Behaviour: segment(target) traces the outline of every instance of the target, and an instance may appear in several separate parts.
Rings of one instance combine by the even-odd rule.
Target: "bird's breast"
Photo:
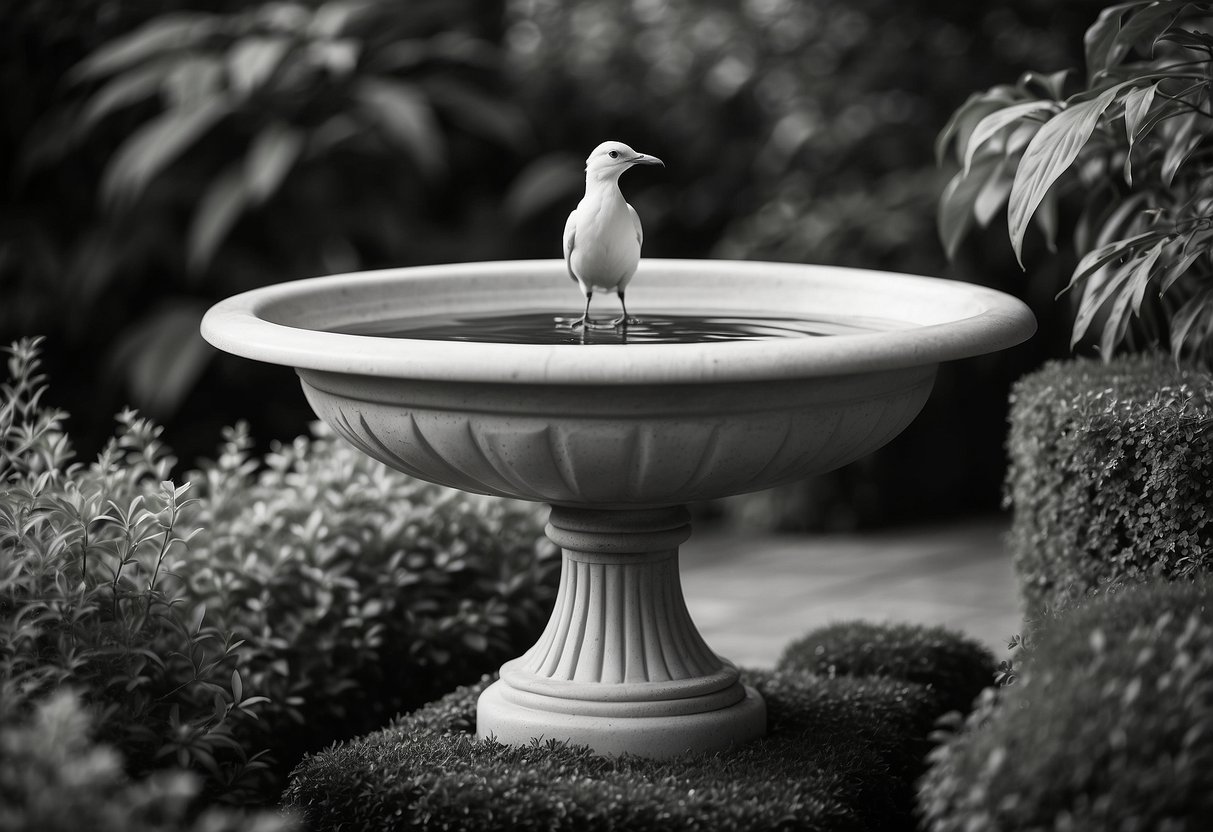
[[[618,205],[583,205],[579,211],[576,235],[577,243],[571,258],[574,273],[584,282],[598,288],[614,289],[631,278],[638,265],[640,254],[640,246],[626,203],[619,199]]]

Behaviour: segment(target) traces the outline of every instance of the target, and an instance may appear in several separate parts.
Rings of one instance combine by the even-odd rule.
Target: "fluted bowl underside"
[[[331,331],[385,319],[568,307],[576,315],[580,300],[560,261],[525,261],[401,269],[298,281],[247,292],[214,306],[203,321],[203,336],[218,347],[242,356],[296,367],[315,412],[350,442],[388,465],[427,480],[473,491],[562,504],[619,507],[672,504],[761,489],[847,464],[891,440],[916,416],[929,395],[937,363],[1001,349],[1029,338],[1036,324],[1021,302],[992,290],[952,281],[847,269],[743,261],[644,261],[628,294],[630,312],[641,317],[661,311],[718,315],[772,314],[883,320],[882,330],[815,338],[685,344],[487,344],[341,334]]]

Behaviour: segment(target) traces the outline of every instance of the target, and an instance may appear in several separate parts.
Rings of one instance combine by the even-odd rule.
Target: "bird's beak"
[[[657,157],[645,154],[639,154],[636,158],[632,160],[632,164],[660,166],[664,168],[664,163]]]

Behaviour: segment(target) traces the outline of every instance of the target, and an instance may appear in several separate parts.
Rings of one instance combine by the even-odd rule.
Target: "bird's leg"
[[[586,291],[586,303],[583,315],[579,320],[575,321],[571,324],[571,328],[575,329],[583,327],[590,328],[589,312],[593,291]]]
[[[618,293],[622,309],[622,315],[613,321],[613,325],[617,328],[621,326],[625,327],[632,324],[637,324],[641,322],[638,319],[630,318],[627,312],[624,291],[620,290]]]

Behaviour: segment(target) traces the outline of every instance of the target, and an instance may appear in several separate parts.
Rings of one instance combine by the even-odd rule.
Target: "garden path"
[[[943,525],[860,534],[824,535],[756,533],[711,529],[699,531],[680,549],[681,573],[688,609],[710,647],[742,667],[772,667],[787,643],[811,629],[835,621],[857,619],[943,625],[960,630],[987,645],[998,659],[1005,658],[1007,637],[1020,631],[1020,616],[1010,555],[1003,541],[1008,521],[1000,516]]]

